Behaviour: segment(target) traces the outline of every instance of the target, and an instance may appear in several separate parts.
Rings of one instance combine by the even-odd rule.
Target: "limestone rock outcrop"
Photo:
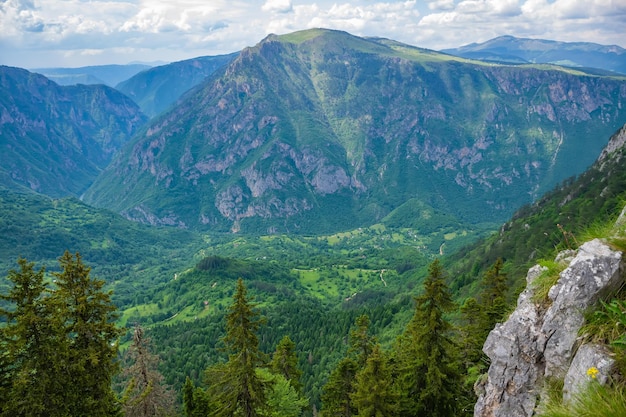
[[[536,266],[530,269],[527,276],[527,288],[519,295],[517,308],[506,322],[496,325],[487,338],[483,350],[491,360],[487,381],[480,388],[481,393],[474,410],[474,417],[529,417],[533,415],[544,381],[549,377],[564,378],[570,369],[579,344],[578,332],[584,321],[584,311],[604,297],[617,290],[623,281],[623,266],[622,253],[614,250],[598,239],[582,244],[574,257],[562,260],[570,264],[560,274],[558,281],[549,291],[549,306],[534,301],[535,281],[542,273],[542,267]]]

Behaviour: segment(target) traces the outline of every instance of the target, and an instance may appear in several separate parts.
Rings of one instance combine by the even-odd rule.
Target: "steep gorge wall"
[[[534,300],[536,285],[535,281],[544,270],[538,265],[530,269],[527,276],[527,288],[519,295],[517,307],[506,322],[496,325],[487,338],[483,350],[491,360],[487,379],[475,387],[480,393],[474,412],[474,417],[529,417],[534,415],[544,382],[552,378],[566,380],[564,394],[566,399],[576,388],[576,381],[584,381],[586,370],[593,366],[600,370],[599,380],[606,378],[611,369],[612,361],[607,350],[597,345],[581,345],[578,333],[583,323],[585,310],[616,291],[624,283],[624,260],[621,252],[615,251],[602,241],[597,239],[584,244],[576,251],[567,251],[557,255],[557,261],[569,265],[560,274],[558,281],[549,291],[549,306]]]

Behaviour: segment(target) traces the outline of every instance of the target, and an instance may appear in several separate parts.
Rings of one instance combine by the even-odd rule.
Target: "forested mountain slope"
[[[511,286],[520,290],[525,285],[523,280],[529,267],[533,265],[540,259],[551,259],[554,255],[555,251],[574,247],[597,234],[602,235],[604,225],[614,220],[626,201],[626,166],[623,161],[626,156],[626,125],[614,134],[596,162],[581,175],[567,179],[532,204],[520,208],[511,219],[503,224],[498,232],[487,238],[463,249],[451,256],[449,265],[455,265],[455,282],[453,287],[471,292],[477,278],[499,258],[503,258],[507,266]]]
[[[127,218],[153,224],[166,224],[203,230],[246,231],[261,233],[324,233],[374,224],[410,199],[416,199],[463,222],[503,221],[517,208],[590,165],[606,143],[606,139],[626,118],[626,84],[624,79],[594,76],[554,67],[488,65],[380,39],[362,39],[343,32],[312,30],[281,36],[270,36],[254,47],[246,49],[228,67],[217,72],[169,112],[157,118],[108,167],[84,196],[87,202],[123,213]]]
[[[154,67],[141,72],[117,84],[116,88],[134,100],[146,115],[153,117],[169,108],[182,94],[203,81],[216,70],[232,61],[238,55],[236,53],[226,55],[199,57],[187,60],[175,62],[165,65]]]
[[[0,177],[2,185],[13,188],[25,187],[35,191],[57,197],[70,195],[79,196],[93,181],[103,168],[107,166],[113,156],[147,120],[135,103],[115,89],[102,85],[60,86],[41,75],[17,68],[0,66]]]
[[[169,281],[175,272],[186,268],[194,254],[202,245],[201,237],[188,231],[176,229],[156,228],[131,222],[110,211],[92,208],[73,197],[55,199],[31,192],[17,192],[0,186],[0,277],[0,288],[4,288],[6,272],[16,267],[17,258],[22,257],[52,269],[57,265],[56,259],[66,250],[80,253],[94,269],[94,273],[106,281],[115,294],[114,298],[117,306],[122,307],[132,302],[161,283]]]

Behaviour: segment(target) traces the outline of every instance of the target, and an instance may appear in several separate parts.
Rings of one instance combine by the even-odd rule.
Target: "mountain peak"
[[[129,218],[156,224],[175,224],[193,228],[216,228],[220,230],[321,232],[370,225],[415,198],[453,217],[475,222],[503,220],[515,208],[591,164],[605,143],[586,141],[588,134],[605,139],[625,118],[626,110],[607,98],[623,101],[624,93],[618,80],[537,68],[477,64],[462,59],[405,45],[391,40],[357,37],[341,31],[314,29],[283,35],[273,35],[243,52],[228,67],[185,96],[174,109],[156,119],[104,173],[85,195],[86,201],[122,212]],[[467,200],[462,209],[446,202],[460,192]],[[583,156],[576,153],[584,140],[586,149]]]

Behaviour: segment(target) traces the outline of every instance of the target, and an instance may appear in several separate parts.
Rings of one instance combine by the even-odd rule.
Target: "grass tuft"
[[[559,278],[559,274],[568,266],[563,263],[552,261],[543,260],[538,263],[544,267],[549,268],[533,281],[533,286],[534,290],[533,299],[534,303],[544,303],[548,302],[548,295],[550,290],[557,282]]]
[[[583,390],[573,397],[573,399],[565,403],[560,398],[552,397],[544,404],[539,406],[537,416],[542,417],[563,417],[586,416],[621,417],[626,416],[626,389],[623,385],[609,386],[604,386],[594,381],[590,381],[590,384]]]

